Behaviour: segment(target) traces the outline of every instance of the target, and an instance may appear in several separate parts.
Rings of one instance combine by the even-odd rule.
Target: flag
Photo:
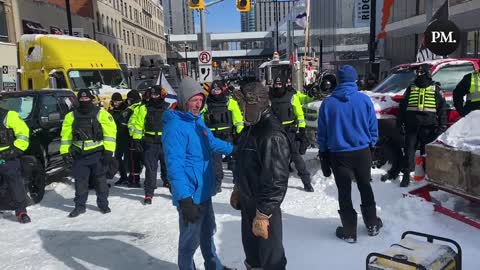
[[[391,10],[393,6],[394,2],[394,0],[383,0],[382,16],[381,25],[381,30],[379,34],[377,35],[377,39],[385,39],[387,33],[385,30],[387,24],[391,15]]]
[[[297,15],[295,21],[296,24],[301,27],[305,29],[307,25],[307,13],[305,12],[302,13]]]
[[[177,102],[177,95],[173,88],[167,80],[166,81],[165,75],[161,70],[160,73],[157,79],[156,85],[160,86],[167,92],[167,96],[165,97],[165,101],[172,104]]]
[[[431,52],[425,45],[425,34],[424,34],[421,45],[417,53],[416,59],[418,63],[419,62],[420,62],[442,58],[442,57]],[[432,17],[429,23],[430,24],[435,21],[438,20],[448,20],[449,14],[448,0],[445,0],[445,1],[435,13]]]

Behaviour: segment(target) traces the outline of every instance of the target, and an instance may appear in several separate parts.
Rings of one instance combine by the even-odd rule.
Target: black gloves
[[[319,150],[319,155],[320,159],[321,167],[323,174],[325,177],[329,177],[330,176],[332,172],[331,169],[330,156],[329,152],[320,152]]]
[[[185,223],[194,223],[200,218],[201,212],[200,206],[193,203],[193,198],[189,197],[179,201],[180,205],[181,212],[183,216],[183,219]]]
[[[140,141],[142,140],[134,139],[133,141],[134,151],[140,153],[142,153],[144,151],[142,142]]]
[[[64,162],[67,166],[71,166],[73,163],[73,158],[71,154],[69,153],[65,154],[64,155],[63,153],[62,158]]]
[[[20,150],[16,147],[12,145],[8,150],[4,151],[0,154],[0,158],[4,160],[11,160],[16,158],[22,155],[23,153],[24,152]]]
[[[297,135],[297,139],[300,143],[299,148],[299,152],[302,156],[303,155],[305,154],[307,149],[310,144],[306,135],[305,128],[299,128],[298,131]]]
[[[110,151],[104,150],[103,153],[102,158],[102,162],[104,166],[107,166],[113,158],[113,153]]]

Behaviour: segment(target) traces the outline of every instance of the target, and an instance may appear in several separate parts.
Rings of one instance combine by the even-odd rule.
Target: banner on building
[[[355,10],[354,14],[355,14],[354,22],[354,26],[355,28],[362,27],[368,27],[370,24],[370,18],[371,0],[355,0]]]

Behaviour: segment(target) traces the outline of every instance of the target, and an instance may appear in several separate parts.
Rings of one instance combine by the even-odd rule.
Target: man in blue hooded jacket
[[[205,124],[200,114],[205,103],[205,98],[201,85],[191,78],[187,77],[179,84],[177,110],[164,111],[163,122],[164,126],[162,138],[168,177],[170,181],[173,200],[173,204],[178,207],[180,231],[178,253],[178,265],[180,270],[196,270],[193,258],[196,249],[200,246],[205,262],[205,270],[224,270],[231,269],[222,265],[217,255],[213,237],[216,227],[211,198],[215,193],[215,180],[213,154],[218,153],[229,156],[233,151],[233,146],[229,143],[216,138]]]
[[[332,95],[324,100],[320,109],[318,121],[318,141],[323,173],[328,175],[329,166],[332,170],[338,190],[338,197],[340,209],[339,214],[343,226],[337,228],[335,236],[350,243],[356,243],[357,221],[357,214],[353,206],[351,196],[351,187],[352,179],[355,179],[361,196],[361,211],[369,236],[377,235],[383,224],[376,214],[376,205],[373,192],[370,184],[372,159],[370,149],[376,144],[378,137],[378,124],[373,104],[369,97],[359,91],[356,83],[357,75],[356,71],[351,65],[344,65],[337,72],[337,78],[339,82]]]

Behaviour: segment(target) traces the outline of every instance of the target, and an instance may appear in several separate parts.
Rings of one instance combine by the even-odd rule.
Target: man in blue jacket
[[[181,81],[178,91],[178,110],[165,111],[163,115],[163,122],[164,126],[162,138],[168,177],[170,181],[173,200],[173,204],[178,207],[180,230],[178,253],[178,265],[180,270],[196,270],[193,258],[196,249],[200,246],[205,262],[205,270],[225,270],[230,269],[222,265],[217,255],[213,237],[216,227],[211,198],[215,193],[215,180],[213,154],[217,153],[229,155],[233,152],[233,146],[229,143],[215,138],[202,119],[200,113],[205,103],[205,98],[201,85],[191,78],[187,77]]]
[[[361,210],[364,222],[367,228],[368,235],[373,236],[377,235],[383,224],[376,214],[376,205],[373,192],[370,184],[372,159],[370,149],[376,144],[378,137],[378,125],[373,104],[369,97],[359,92],[356,82],[357,76],[356,70],[351,65],[344,65],[337,72],[337,77],[339,84],[330,97],[326,98],[321,105],[318,121],[318,142],[323,171],[327,176],[332,172],[328,172],[331,166],[338,190],[338,197],[340,209],[339,213],[343,227],[337,227],[336,236],[350,243],[356,243],[357,219],[357,214],[353,207],[351,196],[351,188],[352,178],[355,179],[361,196]]]

